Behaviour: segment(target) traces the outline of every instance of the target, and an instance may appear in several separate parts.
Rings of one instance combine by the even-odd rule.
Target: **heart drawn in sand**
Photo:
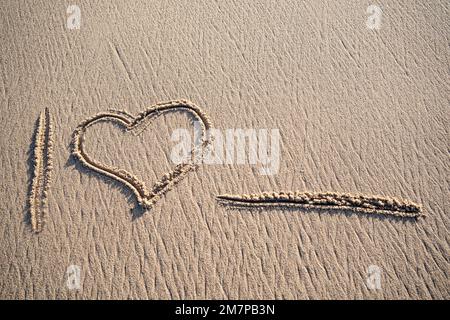
[[[196,168],[194,160],[195,152],[209,145],[211,141],[209,131],[211,124],[206,114],[197,106],[191,102],[184,100],[176,100],[153,105],[148,109],[134,117],[126,112],[122,111],[109,111],[100,113],[83,121],[75,130],[73,136],[73,155],[80,160],[82,164],[88,168],[118,181],[129,187],[136,197],[139,204],[145,208],[151,208],[160,198],[164,194],[185,177],[188,173]],[[178,164],[171,172],[167,173],[157,182],[153,185],[152,189],[148,189],[145,183],[141,181],[133,174],[123,169],[100,163],[91,157],[84,149],[85,132],[87,128],[96,123],[103,121],[113,122],[124,128],[125,131],[131,131],[137,128],[148,120],[170,111],[183,111],[189,113],[201,124],[202,134],[201,144],[193,148],[191,152],[191,158],[185,163]]]

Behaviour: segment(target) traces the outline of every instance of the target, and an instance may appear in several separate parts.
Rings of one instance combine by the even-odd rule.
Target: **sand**
[[[97,114],[83,121],[74,131],[72,154],[87,168],[97,172],[106,177],[114,179],[130,189],[135,195],[139,204],[145,209],[151,209],[154,205],[165,193],[169,191],[187,175],[191,171],[197,168],[195,161],[195,155],[207,148],[210,145],[209,132],[211,125],[210,121],[205,113],[197,106],[191,102],[182,100],[178,101],[171,101],[157,104],[144,111],[135,117],[124,111],[111,111]],[[104,121],[120,124],[125,132],[134,132],[138,130],[138,134],[142,132],[151,120],[155,121],[154,119],[167,112],[180,112],[180,111],[188,113],[192,118],[201,123],[202,143],[196,147],[192,146],[190,154],[184,161],[176,165],[172,171],[165,173],[159,181],[155,183],[151,190],[148,188],[145,182],[140,179],[126,169],[112,166],[103,163],[96,160],[87,153],[84,148],[85,136],[86,130],[91,126],[99,122]],[[112,148],[122,148],[121,144],[109,146]]]
[[[343,212],[351,210],[368,214],[381,214],[403,218],[412,218],[417,219],[423,217],[421,205],[401,199],[343,193],[327,192],[318,192],[284,191],[280,192],[264,192],[260,194],[226,195],[218,195],[217,199],[226,205],[263,208],[267,206],[279,208],[290,207],[294,208],[296,207],[301,208],[306,207],[314,209],[327,209],[331,208]]]
[[[450,4],[446,1],[385,1],[379,31],[366,27],[368,1],[343,0],[324,3],[320,1],[77,1],[81,14],[80,29],[67,29],[67,1],[3,1],[0,5],[0,121],[1,179],[0,198],[0,299],[104,299],[123,298],[146,299],[337,299],[442,299],[450,297],[449,274],[449,113],[448,48]],[[135,116],[161,101],[190,100],[209,116],[215,128],[277,128],[281,132],[281,167],[276,175],[261,175],[253,165],[202,165],[190,172],[147,211],[140,206],[133,191],[117,181],[87,168],[72,154],[73,131],[87,118],[112,110],[124,110]],[[97,123],[85,133],[85,151],[103,165],[125,169],[149,187],[175,168],[170,160],[171,134],[177,128],[192,130],[191,120],[183,113],[165,113],[147,123],[139,135],[127,134],[110,122]],[[346,193],[402,199],[421,205],[425,219],[393,219],[387,216],[354,214],[349,210],[271,208],[267,210],[231,209],[215,201],[220,194],[256,194],[281,190]],[[52,182],[48,189],[46,225],[39,234],[32,232],[29,217],[29,189],[33,176],[33,138],[39,114],[48,107],[54,131]],[[80,288],[68,286],[70,265],[80,266]],[[380,270],[380,288],[371,288],[372,270]]]
[[[32,143],[33,153],[33,176],[30,185],[28,204],[29,206],[30,222],[33,232],[41,232],[45,223],[48,207],[47,199],[51,183],[51,175],[53,168],[53,146],[54,142],[53,133],[53,126],[48,108],[45,108],[45,111],[41,113],[37,122],[35,135]]]

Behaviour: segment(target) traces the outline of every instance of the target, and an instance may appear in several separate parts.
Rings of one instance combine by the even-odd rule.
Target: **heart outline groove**
[[[105,112],[101,112],[83,121],[78,125],[73,134],[72,149],[72,154],[86,167],[96,172],[120,182],[131,190],[135,195],[139,205],[146,209],[150,209],[164,194],[170,190],[190,172],[196,169],[195,158],[198,152],[202,152],[211,144],[211,139],[210,130],[212,126],[208,116],[198,106],[191,102],[186,100],[173,100],[167,102],[157,103],[134,117],[126,112],[113,110]],[[99,122],[104,121],[114,122],[124,128],[126,132],[130,132],[136,129],[147,121],[157,117],[165,113],[179,110],[187,112],[200,122],[202,133],[201,143],[193,148],[190,153],[188,161],[176,165],[172,171],[163,175],[163,177],[156,182],[151,190],[147,188],[146,184],[134,175],[126,170],[101,163],[92,158],[84,149],[85,135],[87,128]]]

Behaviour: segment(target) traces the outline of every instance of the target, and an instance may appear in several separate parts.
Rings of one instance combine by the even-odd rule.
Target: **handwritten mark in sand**
[[[166,192],[170,190],[190,172],[196,168],[195,162],[193,160],[196,152],[210,144],[209,130],[211,127],[211,123],[206,114],[197,106],[191,102],[183,100],[176,100],[157,104],[134,117],[123,111],[111,111],[100,113],[83,121],[76,129],[73,136],[73,153],[81,162],[86,167],[120,182],[127,186],[135,195],[139,204],[143,207],[147,209],[151,208]],[[173,171],[167,173],[157,182],[153,185],[152,189],[148,189],[145,183],[141,181],[133,174],[123,169],[103,164],[95,160],[85,151],[84,147],[85,133],[88,128],[96,123],[103,121],[113,122],[124,128],[125,131],[133,131],[146,125],[151,120],[164,113],[173,111],[183,111],[188,113],[201,123],[202,137],[200,146],[194,147],[190,154],[191,158],[186,160],[186,162],[176,165]]]
[[[46,108],[44,112],[41,113],[37,124],[34,141],[33,142],[33,177],[31,183],[29,198],[30,217],[32,230],[37,233],[42,232],[48,208],[47,199],[49,188],[51,181],[51,172],[53,168],[52,162],[53,148],[53,129],[48,108]]]
[[[326,192],[322,193],[300,192],[289,192],[252,194],[232,195],[225,194],[217,196],[217,199],[222,202],[241,207],[265,207],[269,206],[282,207],[318,207],[336,209],[348,209],[365,213],[382,214],[405,218],[416,218],[423,215],[421,206],[415,203],[404,200],[374,196],[357,195],[342,193]]]

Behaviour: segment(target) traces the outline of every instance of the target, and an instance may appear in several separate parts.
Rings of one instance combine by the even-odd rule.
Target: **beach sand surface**
[[[380,30],[366,27],[368,1],[351,0],[327,1],[187,1],[77,1],[81,15],[80,29],[67,29],[69,1],[4,1],[0,3],[0,166],[0,299],[446,299],[450,298],[449,219],[449,58],[450,6],[449,1],[383,0]],[[71,156],[72,133],[79,123],[102,110],[126,110],[135,116],[158,101],[189,99],[208,114],[215,128],[279,129],[281,137],[281,159],[277,175],[261,175],[257,167],[248,164],[200,165],[146,213],[138,207],[133,192],[119,183],[87,169]],[[100,123],[86,133],[86,147],[97,160],[129,170],[149,186],[171,169],[172,131],[181,128],[192,130],[189,118],[184,113],[169,113],[154,119],[138,137],[124,132],[110,123]],[[345,210],[293,209],[237,210],[222,206],[215,200],[216,195],[280,191],[346,192],[402,198],[422,204],[427,217],[416,221],[355,213]],[[50,110],[54,128],[53,179],[48,196],[48,213],[42,233],[32,233],[27,202],[32,172],[30,149],[37,119],[46,106]],[[72,264],[80,267],[80,289],[69,288],[67,271]],[[380,288],[371,290],[370,283],[376,269],[380,271]]]

